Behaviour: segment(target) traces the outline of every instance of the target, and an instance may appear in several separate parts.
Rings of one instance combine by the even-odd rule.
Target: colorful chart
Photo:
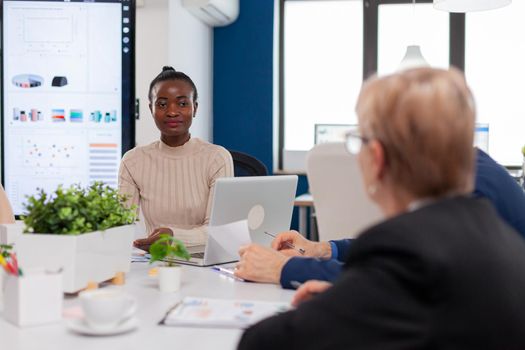
[[[39,168],[69,168],[77,166],[78,159],[74,159],[78,151],[75,145],[66,141],[57,142],[53,140],[44,140],[40,137],[31,137],[24,140],[24,165],[34,169]]]
[[[32,74],[19,74],[21,75],[17,75],[12,78],[12,83],[16,86],[22,88],[33,88],[41,86],[45,80],[40,76]]]
[[[111,186],[117,186],[118,177],[119,159],[120,159],[118,145],[114,143],[89,143],[89,173],[90,181],[101,181]]]
[[[116,110],[107,111],[103,113],[99,110],[95,110],[90,113],[90,118],[88,119],[92,122],[99,123],[103,122],[106,123],[116,122],[117,120],[117,114]]]
[[[79,123],[83,122],[83,111],[80,109],[71,109],[70,112],[70,121],[74,123]]]
[[[65,122],[65,110],[63,109],[52,109],[52,121],[55,122]]]
[[[30,121],[32,122],[43,121],[43,116],[41,111],[35,108],[30,108],[27,113],[25,109],[15,108],[17,107],[13,108],[13,120],[15,121],[26,122]]]

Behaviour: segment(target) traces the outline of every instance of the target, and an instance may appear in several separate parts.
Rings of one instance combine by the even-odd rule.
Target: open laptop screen
[[[218,179],[216,183],[209,226],[219,226],[242,220],[248,220],[249,229],[252,242],[267,245],[271,242],[272,238],[263,232],[267,231],[273,234],[289,230],[298,179],[296,175],[266,176],[244,177],[224,178]]]
[[[331,142],[345,142],[345,136],[347,132],[357,130],[359,124],[315,124],[315,134],[314,141],[316,145],[319,144]]]

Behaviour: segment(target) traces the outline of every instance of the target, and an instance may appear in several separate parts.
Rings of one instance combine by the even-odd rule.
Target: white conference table
[[[285,290],[276,285],[242,282],[237,281],[209,268],[184,266],[183,270],[181,291],[174,293],[162,293],[158,290],[156,278],[148,276],[147,272],[152,267],[147,263],[133,262],[130,271],[126,276],[126,284],[122,287],[137,298],[137,317],[139,321],[139,328],[129,333],[105,337],[85,336],[74,333],[66,328],[66,320],[59,323],[25,328],[19,328],[0,318],[0,350],[45,350],[49,349],[88,350],[104,350],[165,349],[202,350],[211,349],[215,350],[235,349],[243,330],[177,327],[157,325],[168,309],[185,296],[274,301],[290,301],[294,291]],[[70,308],[80,304],[77,297],[67,297],[64,302],[64,308]]]

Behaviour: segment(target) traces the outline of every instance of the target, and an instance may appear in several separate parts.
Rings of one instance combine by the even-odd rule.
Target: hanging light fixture
[[[421,53],[421,49],[419,45],[408,45],[405,55],[399,65],[397,71],[401,71],[413,68],[424,67],[428,67],[430,66]]]
[[[495,9],[506,6],[510,4],[512,0],[433,0],[434,8],[440,10],[451,12],[456,12],[460,13],[474,11],[481,11]]]
[[[406,51],[406,52],[397,69],[397,71],[401,71],[413,68],[424,67],[428,67],[430,66],[423,56],[419,45],[408,45]],[[416,17],[415,12],[416,0],[413,0],[413,36],[416,32]]]

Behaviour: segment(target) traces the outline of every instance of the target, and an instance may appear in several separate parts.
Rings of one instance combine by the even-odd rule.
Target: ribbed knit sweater
[[[130,197],[127,204],[135,204],[142,210],[148,235],[157,227],[168,227],[172,229],[176,238],[181,240],[185,245],[190,246],[205,244],[207,239],[207,227],[209,220],[214,185],[217,178],[233,176],[233,163],[230,153],[221,146],[214,145],[197,138],[191,138],[188,142],[178,147],[170,147],[161,141],[157,141],[145,146],[136,147],[125,154],[121,162],[119,173],[119,192]]]

